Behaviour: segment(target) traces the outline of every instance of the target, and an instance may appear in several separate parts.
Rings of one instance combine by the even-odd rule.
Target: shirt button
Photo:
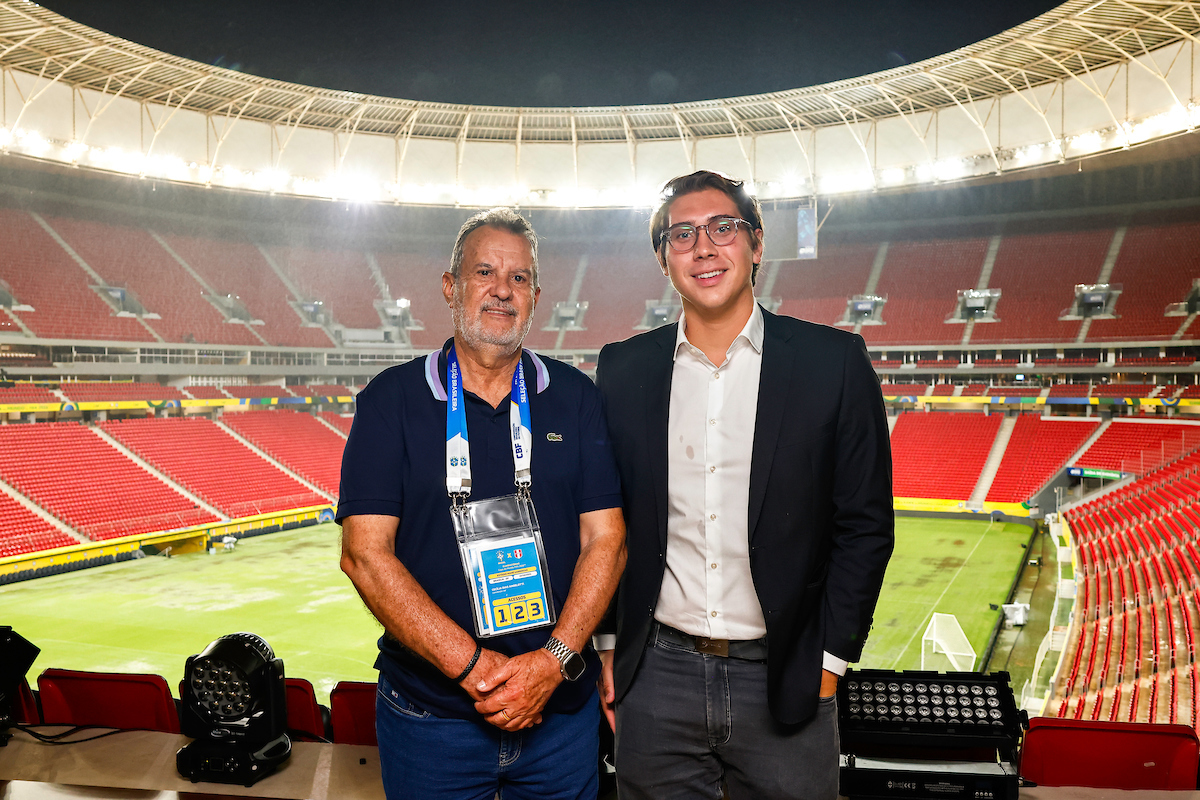
[[[712,611],[711,614],[712,617],[716,617],[718,612],[716,611]]]
[[[714,419],[710,419],[709,421],[710,425],[714,425],[716,424],[716,420]]]
[[[717,518],[716,514],[710,514],[710,520],[714,520]]]
[[[717,569],[718,565],[718,564],[714,562],[709,566],[713,569]]]
[[[718,372],[714,372],[713,375],[714,380],[719,380],[721,376],[722,375]]]
[[[716,469],[715,464],[714,466],[710,466],[710,473],[715,473]]]

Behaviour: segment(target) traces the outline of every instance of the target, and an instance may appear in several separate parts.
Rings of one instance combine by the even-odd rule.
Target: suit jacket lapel
[[[668,423],[671,382],[673,371],[673,353],[678,323],[660,329],[661,333],[654,337],[656,346],[648,353],[651,363],[647,364],[646,430],[649,438],[650,473],[653,477],[653,484],[657,513],[657,527],[661,547],[665,550],[667,538],[668,496]]]
[[[786,408],[786,401],[794,367],[794,348],[788,345],[789,336],[776,322],[776,316],[764,310],[764,335],[761,372],[752,453],[748,513],[748,530],[752,543],[765,497],[767,480],[775,452],[782,421]]]

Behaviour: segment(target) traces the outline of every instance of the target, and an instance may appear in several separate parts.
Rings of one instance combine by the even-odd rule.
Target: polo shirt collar
[[[449,352],[449,341],[443,348],[429,353],[425,358],[425,375],[427,383],[435,399],[445,402],[448,398],[441,363],[443,354]],[[545,364],[538,354],[528,349],[523,349],[523,360],[526,356],[532,363],[536,377],[535,384],[536,393],[540,394],[549,386],[550,376]]]

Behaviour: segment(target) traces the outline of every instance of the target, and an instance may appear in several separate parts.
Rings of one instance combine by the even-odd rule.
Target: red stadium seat
[[[375,726],[375,701],[377,687],[376,683],[342,681],[335,686],[330,695],[331,721],[334,742],[344,744],[367,745],[377,745]]]
[[[22,678],[17,690],[13,711],[16,722],[23,724],[41,724],[41,717],[36,700],[26,679]]]
[[[319,739],[327,739],[326,728],[322,710],[316,699],[314,688],[308,680],[297,678],[285,678],[287,714],[287,727],[291,730],[301,731]]]
[[[1031,720],[1021,753],[1020,772],[1023,778],[1043,786],[1076,786],[1130,790],[1195,790],[1197,786],[1197,770],[1200,765],[1200,744],[1194,729],[1181,725],[1088,721],[1037,717]]]
[[[180,733],[178,714],[167,682],[159,675],[89,672],[49,668],[38,677],[44,723],[128,729],[143,729],[175,733]]]
[[[276,460],[335,496],[339,488],[341,460],[346,438],[331,430],[310,414],[287,410],[228,413],[223,418],[224,423]]]

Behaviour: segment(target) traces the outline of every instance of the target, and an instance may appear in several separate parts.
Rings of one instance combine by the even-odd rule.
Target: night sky
[[[691,101],[782,90],[862,75],[938,55],[991,36],[1053,8],[1058,3],[1033,0],[978,3],[961,0],[849,0],[821,3],[758,1],[741,3],[657,2],[480,2],[476,0],[369,2],[365,0],[266,2],[245,0],[45,0],[44,6],[86,25],[173,54],[261,76],[330,88],[418,100],[519,106],[636,104]]]

